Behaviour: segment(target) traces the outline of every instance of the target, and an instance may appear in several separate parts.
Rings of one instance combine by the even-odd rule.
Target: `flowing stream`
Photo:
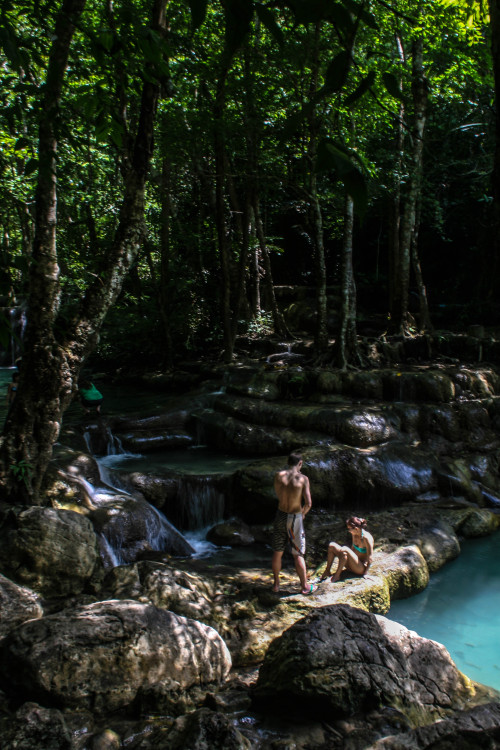
[[[461,555],[433,575],[427,588],[419,594],[408,599],[393,602],[388,617],[417,632],[420,636],[437,641],[445,645],[457,667],[472,679],[500,690],[500,567],[498,563],[500,531],[488,537],[463,542]]]

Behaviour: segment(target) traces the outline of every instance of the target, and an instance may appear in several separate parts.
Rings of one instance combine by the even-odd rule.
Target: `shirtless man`
[[[274,524],[272,546],[273,546],[272,569],[274,577],[273,592],[279,593],[279,574],[281,569],[282,557],[286,544],[290,543],[296,570],[300,580],[302,594],[310,594],[318,588],[312,584],[308,583],[304,557],[305,551],[305,536],[303,524],[303,519],[310,509],[312,504],[309,481],[307,477],[301,473],[302,457],[299,453],[291,453],[288,459],[288,468],[277,473],[274,479],[274,487],[279,503]]]

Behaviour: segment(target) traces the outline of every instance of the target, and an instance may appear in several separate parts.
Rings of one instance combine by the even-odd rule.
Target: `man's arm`
[[[310,490],[310,485],[309,480],[304,474],[304,483],[302,492],[302,496],[304,500],[304,504],[302,508],[302,514],[304,518],[311,508],[312,504],[312,500]]]

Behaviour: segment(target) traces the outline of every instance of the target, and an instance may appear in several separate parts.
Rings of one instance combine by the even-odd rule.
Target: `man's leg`
[[[295,568],[299,578],[301,585],[301,589],[302,593],[309,593],[309,586],[307,580],[307,571],[304,558],[302,555],[293,555],[295,564]]]
[[[282,559],[283,551],[273,551],[272,560],[272,571],[274,576],[274,580],[273,591],[278,594],[279,591],[279,575],[281,568]]]

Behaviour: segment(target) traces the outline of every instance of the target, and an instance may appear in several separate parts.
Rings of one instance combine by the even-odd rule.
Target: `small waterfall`
[[[114,435],[109,427],[106,427],[106,433],[108,438],[107,447],[107,455],[121,455],[127,453],[124,449],[121,441],[118,437]]]
[[[208,527],[222,520],[224,511],[224,495],[216,486],[211,477],[195,477],[184,476],[180,484],[177,497],[178,515],[178,524],[182,529],[193,530]]]

